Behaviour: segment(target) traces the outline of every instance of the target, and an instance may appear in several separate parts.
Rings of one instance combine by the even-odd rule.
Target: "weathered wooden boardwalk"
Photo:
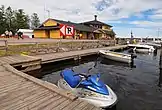
[[[36,55],[35,57],[42,59],[42,64],[53,62],[58,61],[69,59],[73,58],[75,59],[79,59],[84,56],[92,55],[97,54],[99,50],[105,49],[110,50],[125,48],[128,46],[126,45],[121,45],[117,46],[109,47],[101,48],[91,49],[83,50],[73,51],[67,52],[55,53],[40,55]]]
[[[79,57],[96,54],[100,49],[115,49],[124,48],[127,46],[115,46],[113,47],[101,48],[84,50],[59,53],[50,54],[44,55],[38,55],[33,57],[29,56],[22,55],[18,56],[13,56],[1,57],[0,60],[0,110],[97,110],[101,109],[79,99],[75,96],[68,92],[61,90],[55,85],[45,81],[38,79],[26,74],[21,71],[16,70],[13,66],[21,66],[26,68],[27,67],[38,65],[42,63],[47,63],[67,59]]]
[[[17,70],[8,64],[0,64],[0,109],[3,110],[99,110],[99,108],[78,99],[70,93],[63,91],[59,89],[55,85],[38,79],[21,72]]]
[[[31,56],[23,55],[14,55],[16,56],[12,56],[0,57],[0,63],[3,64],[9,64],[14,67],[18,67],[23,69],[20,71],[25,72],[35,70],[42,68],[41,67],[40,63],[41,65],[41,60],[42,59]]]

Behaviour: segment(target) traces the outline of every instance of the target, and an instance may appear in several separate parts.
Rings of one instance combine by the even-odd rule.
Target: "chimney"
[[[94,15],[95,19],[96,22],[97,20],[97,15]]]

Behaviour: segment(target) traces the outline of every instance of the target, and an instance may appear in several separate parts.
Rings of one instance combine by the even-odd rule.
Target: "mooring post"
[[[36,47],[36,54],[38,51],[38,42],[35,43]]]
[[[4,39],[5,45],[6,54],[7,54],[8,48],[8,42],[9,41],[5,40]]]
[[[73,50],[73,41],[71,41],[71,50]]]
[[[131,55],[131,68],[133,68],[134,64],[133,52]]]
[[[135,54],[131,53],[131,65],[130,63],[131,68],[135,68],[136,66],[134,64],[134,58],[138,58],[137,57]]]
[[[162,44],[161,42],[160,54],[159,64],[159,68],[162,69]]]
[[[155,48],[153,55],[156,56],[157,56],[157,48]]]
[[[162,81],[162,42],[161,44],[161,48],[159,49],[161,49],[160,53],[159,66],[159,82],[158,86],[161,87]]]

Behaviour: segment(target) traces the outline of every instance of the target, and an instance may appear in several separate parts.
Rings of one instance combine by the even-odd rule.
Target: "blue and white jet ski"
[[[111,107],[116,104],[117,100],[117,96],[116,95],[109,86],[103,83],[100,79],[100,74],[91,75],[79,74],[75,73],[73,70],[69,69],[64,69],[60,74],[62,78],[58,81],[58,87],[65,90],[71,91],[77,96],[81,99],[98,107],[104,108]]]

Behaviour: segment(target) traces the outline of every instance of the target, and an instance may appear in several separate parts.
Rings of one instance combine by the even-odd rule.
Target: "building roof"
[[[93,32],[96,30],[95,28],[87,26],[83,24],[74,23],[69,21],[58,20],[56,19],[51,19],[61,24],[69,25],[70,26],[74,26],[75,29],[79,31]]]
[[[114,27],[112,26],[97,20],[97,15],[94,15],[95,19],[94,20],[81,23],[81,24],[94,25],[101,25],[101,26],[105,25],[109,27]]]
[[[105,33],[113,36],[114,35],[116,35],[114,31],[113,30],[109,31],[107,30],[103,30]]]
[[[99,25],[105,25],[109,27],[113,27],[112,26],[102,22],[97,20],[93,20],[91,21],[85,22],[82,24],[86,24]]]
[[[34,29],[37,30],[46,30],[55,29],[59,29],[61,27],[57,26],[48,26],[42,27],[44,26],[39,26],[41,27]]]
[[[108,30],[98,29],[95,31],[100,31],[102,33],[114,36],[115,35],[116,35],[114,31],[112,30]]]

